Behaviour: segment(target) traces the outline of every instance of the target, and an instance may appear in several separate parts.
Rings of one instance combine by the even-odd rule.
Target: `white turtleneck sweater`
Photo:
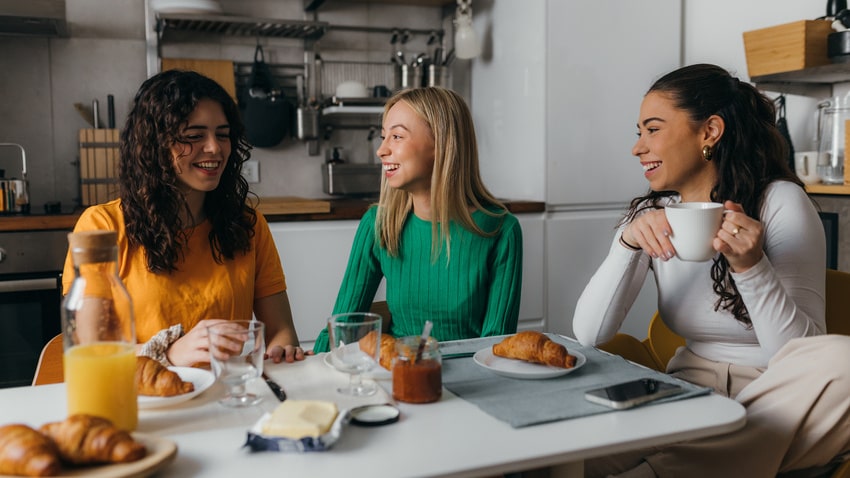
[[[752,327],[747,328],[725,310],[713,310],[718,297],[713,291],[710,271],[712,262],[687,262],[674,258],[668,261],[653,259],[641,251],[631,251],[618,242],[622,230],[617,231],[608,255],[588,284],[578,302],[573,322],[575,336],[583,344],[595,345],[608,341],[616,334],[642,286],[651,265],[658,291],[658,311],[669,328],[686,339],[687,345],[695,354],[711,360],[765,368],[770,358],[792,338],[824,334],[825,242],[822,224],[810,199],[800,187],[787,181],[776,181],[767,188],[760,219],[764,227],[764,255],[760,262],[745,272],[731,274],[752,320]],[[671,197],[667,202],[679,202],[679,197]]]

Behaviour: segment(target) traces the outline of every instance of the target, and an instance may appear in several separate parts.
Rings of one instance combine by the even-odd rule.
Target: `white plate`
[[[498,374],[506,377],[522,379],[543,379],[552,378],[565,375],[578,369],[586,363],[586,358],[583,354],[573,351],[568,352],[572,355],[576,356],[576,362],[574,367],[570,368],[563,368],[531,363],[522,360],[512,359],[496,356],[492,352],[492,347],[488,347],[480,350],[473,355],[473,360],[479,365]]]
[[[145,446],[147,452],[145,457],[135,462],[100,465],[76,466],[77,467],[64,466],[56,477],[77,477],[98,478],[135,478],[149,476],[172,462],[177,455],[177,445],[173,441],[150,434],[144,434],[133,431],[132,435],[134,439]],[[0,474],[0,478],[21,478],[17,475],[6,475]]]
[[[159,13],[167,13],[184,14],[221,13],[222,9],[218,1],[214,0],[152,0],[152,8]]]
[[[215,378],[212,372],[198,368],[188,367],[179,367],[173,366],[168,368],[178,374],[182,380],[192,382],[194,386],[194,390],[188,393],[166,397],[138,395],[138,405],[140,409],[158,408],[184,402],[190,400],[210,387],[215,382]]]
[[[363,378],[375,380],[392,380],[392,375],[390,371],[380,366],[377,366],[370,370],[362,374]],[[324,354],[323,360],[326,365],[336,370],[331,360],[331,353],[329,352]]]

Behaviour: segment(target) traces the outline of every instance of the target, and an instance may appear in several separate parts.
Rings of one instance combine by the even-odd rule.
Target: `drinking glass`
[[[217,379],[221,381],[227,388],[226,395],[218,402],[229,407],[246,407],[254,405],[261,401],[263,397],[246,392],[246,383],[262,374],[265,349],[265,342],[264,337],[265,327],[263,323],[258,321],[234,320],[213,325],[208,327],[209,346],[211,367]]]
[[[338,370],[350,374],[350,378],[348,386],[336,389],[342,394],[356,396],[368,396],[376,393],[377,387],[374,383],[363,383],[361,374],[377,366],[380,352],[381,315],[366,312],[334,314],[328,321],[328,329],[330,346],[331,362]],[[371,333],[374,340],[359,341]]]

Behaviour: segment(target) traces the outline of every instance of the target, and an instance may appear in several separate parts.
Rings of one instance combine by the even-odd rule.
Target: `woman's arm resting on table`
[[[266,325],[266,331],[267,355],[275,364],[282,361],[291,362],[298,360],[303,360],[306,354],[300,345],[294,325],[289,301],[287,293],[285,291],[254,300],[254,315]]]

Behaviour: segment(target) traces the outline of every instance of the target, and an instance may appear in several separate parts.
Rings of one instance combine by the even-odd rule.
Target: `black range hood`
[[[0,35],[7,36],[63,37],[68,37],[65,0],[0,0]]]

